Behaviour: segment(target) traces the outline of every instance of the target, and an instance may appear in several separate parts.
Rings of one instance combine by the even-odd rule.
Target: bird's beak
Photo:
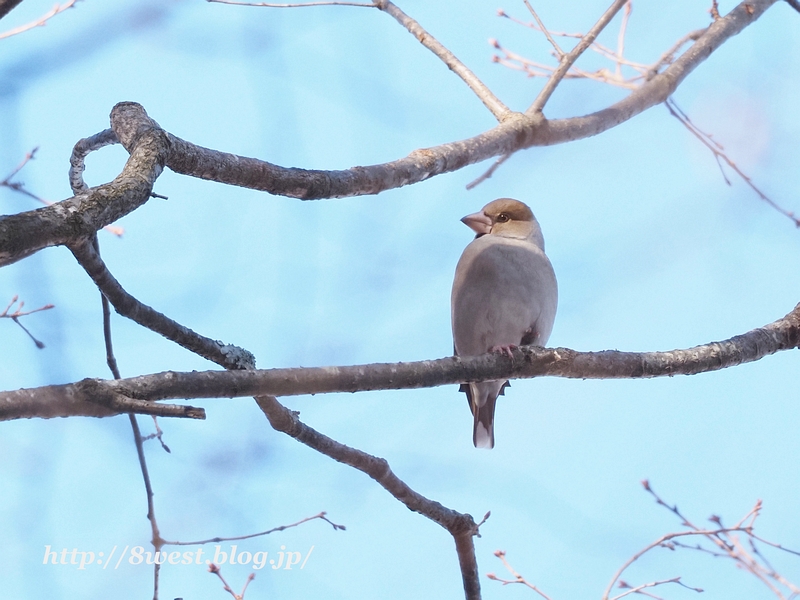
[[[492,226],[492,221],[483,211],[467,215],[460,220],[479,235],[490,234]]]

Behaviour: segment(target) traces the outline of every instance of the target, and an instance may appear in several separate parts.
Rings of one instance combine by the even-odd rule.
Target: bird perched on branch
[[[488,204],[480,211],[465,217],[461,220],[477,233],[476,237],[465,249],[457,265],[451,298],[451,313],[455,355],[460,356],[475,356],[490,352],[501,352],[512,356],[512,349],[520,345],[545,345],[553,327],[557,304],[557,283],[552,266],[544,251],[544,241],[539,224],[528,206],[517,200],[502,197]],[[473,440],[475,447],[494,448],[494,415],[497,396],[503,393],[508,381],[496,380],[461,385],[460,391],[465,391],[474,419]]]

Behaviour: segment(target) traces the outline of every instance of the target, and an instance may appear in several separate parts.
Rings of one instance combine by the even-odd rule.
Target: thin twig
[[[389,0],[375,0],[375,6],[393,17],[423,44],[427,48],[432,52],[452,71],[461,78],[464,82],[492,113],[498,121],[502,121],[511,112],[509,108],[497,98],[485,84],[451,52],[422,27],[418,22],[406,14],[398,7]]]
[[[590,48],[616,63],[613,75],[608,69],[602,68],[594,72],[586,72],[572,65],[562,78],[580,78],[593,80],[629,89],[635,90],[658,74],[661,69],[674,62],[676,53],[688,42],[695,41],[707,32],[708,28],[693,31],[681,38],[651,66],[626,60],[623,56],[625,36],[631,5],[627,3],[618,35],[618,49],[613,52],[596,42],[592,43]],[[732,185],[723,167],[723,161],[763,200],[779,212],[793,221],[796,227],[800,228],[800,220],[794,213],[780,206],[770,198],[725,154],[724,149],[711,135],[699,129],[684,112],[680,109],[672,98],[668,97],[665,103],[671,114],[705,145],[711,150],[726,184]],[[504,57],[493,55],[493,61],[509,68],[525,72],[530,77],[553,77],[560,66],[556,68],[529,60],[503,47],[495,40],[489,40],[496,50],[503,52]],[[544,33],[550,41],[552,35],[574,37],[579,34],[554,33],[546,30],[542,22],[537,18],[538,25],[522,22],[509,16],[501,10],[500,15]],[[489,169],[485,175],[478,178],[468,186],[468,190],[485,180],[502,163],[498,162]],[[622,66],[628,66],[640,74],[634,77],[625,78],[622,73]],[[714,3],[711,11],[713,16],[717,6]],[[721,19],[717,11],[715,21]]]
[[[631,0],[628,0],[624,9],[620,29],[618,35],[617,50],[615,54],[616,67],[615,72],[617,77],[621,78],[621,66],[624,59],[624,54],[625,36],[628,22],[632,9],[632,5]]]
[[[698,29],[688,33],[677,41],[665,52],[661,56],[648,70],[647,75],[647,80],[652,79],[662,68],[674,63],[675,55],[686,43],[696,41],[706,32],[708,28]]]
[[[45,344],[39,340],[19,321],[17,317],[11,316],[11,320],[17,324],[29,337],[33,341],[35,345],[38,349],[45,349]]]
[[[50,11],[35,21],[29,23],[10,30],[0,34],[0,39],[4,39],[24,32],[40,26],[44,26],[50,18],[74,6],[78,0],[69,0],[62,5],[56,4]]]
[[[275,430],[286,434],[322,454],[365,473],[411,510],[420,513],[445,528],[454,538],[467,600],[479,600],[481,595],[473,537],[477,532],[477,526],[470,515],[457,512],[425,497],[412,489],[394,473],[386,460],[340,443],[308,426],[299,419],[297,413],[288,409],[273,396],[256,396],[256,401],[271,425]]]
[[[13,169],[11,173],[4,178],[0,183],[0,187],[5,187],[48,205],[48,202],[25,189],[24,184],[20,182],[12,182],[11,179],[21,171],[27,164],[29,162],[35,158],[35,155],[39,148],[35,147],[29,152],[25,156],[21,162]]]
[[[256,574],[251,572],[248,576],[240,594],[237,595],[223,577],[221,573],[221,569],[218,565],[211,563],[208,568],[209,572],[217,575],[220,580],[223,584],[223,590],[231,594],[234,600],[243,600],[249,583],[254,580]]]
[[[278,526],[263,532],[233,537],[216,537],[208,539],[188,542],[174,541],[164,541],[164,545],[184,546],[193,545],[201,545],[213,543],[244,540],[267,535],[295,527],[312,520],[318,519],[323,520],[331,525],[336,530],[346,530],[345,526],[334,523],[326,517],[327,513],[323,511],[313,516],[302,519],[300,521],[287,525]]]
[[[207,338],[178,323],[139,301],[122,287],[109,271],[91,243],[85,242],[69,245],[74,256],[104,295],[112,304],[118,313],[131,319],[143,326],[159,333],[168,339],[201,356],[224,367],[238,369],[254,365],[255,361],[253,355],[245,350]]]
[[[546,600],[551,600],[551,598],[536,586],[528,581],[512,567],[505,557],[506,555],[505,551],[499,550],[494,552],[494,555],[500,559],[507,570],[516,578],[512,580],[505,580],[496,576],[493,572],[486,575],[488,579],[500,582],[505,586],[506,585],[518,583],[527,586]]]
[[[480,176],[478,178],[467,184],[466,189],[471,190],[484,181],[490,178],[499,167],[507,160],[511,157],[510,153],[497,158],[488,170],[487,170]]]
[[[377,8],[393,17],[414,36],[421,43],[432,52],[452,71],[459,76],[499,121],[511,112],[472,71],[463,64],[460,60],[429,33],[415,20],[409,16],[389,0],[376,0],[372,3],[365,3],[330,1],[301,3],[270,3],[262,2],[258,3],[244,2],[237,0],[207,0],[211,2],[236,5],[279,8],[292,8],[333,5]]]
[[[10,186],[10,180],[18,173],[22,170],[22,169],[29,161],[34,159],[36,153],[40,148],[37,146],[27,153],[21,162],[12,171],[7,177],[0,182],[0,185]]]
[[[172,453],[169,447],[164,441],[163,438],[163,432],[160,427],[158,423],[157,416],[153,415],[152,417],[155,430],[155,432],[144,437],[142,441],[148,441],[151,439],[158,439],[162,447],[162,449],[168,453]]]
[[[38,312],[54,308],[54,304],[47,304],[35,309],[23,311],[24,305],[24,301],[19,301],[17,295],[15,295],[5,309],[0,314],[0,318],[8,318],[15,319],[19,317],[26,316]],[[19,303],[15,311],[9,314],[9,311],[15,303]]]
[[[11,179],[20,172],[27,163],[35,158],[35,155],[39,148],[35,147],[34,149],[27,153],[18,166],[4,179],[0,183],[0,187],[6,187],[12,190],[27,196],[41,203],[46,206],[52,206],[54,203],[39,196],[27,190],[22,182],[12,182]],[[113,225],[109,225],[102,228],[117,236],[120,237],[124,234],[124,229]]]
[[[697,544],[693,546],[686,545],[677,540],[666,541],[663,546],[670,549],[683,548],[699,551],[717,557],[729,558],[741,569],[748,572],[759,580],[774,594],[781,599],[786,598],[779,586],[783,586],[792,593],[788,596],[793,599],[800,594],[800,589],[774,570],[757,549],[753,541],[755,537],[752,529],[763,505],[759,499],[750,511],[732,527],[722,527],[722,521],[718,515],[712,515],[708,520],[720,526],[718,530],[710,532],[695,525],[684,516],[676,505],[669,505],[654,491],[647,480],[642,482],[645,490],[654,498],[657,503],[676,515],[689,530],[681,533],[692,535],[700,535],[716,546],[717,550],[710,550]],[[753,552],[748,551],[742,544],[739,536],[734,533],[746,535]],[[780,550],[789,551],[781,546]]]
[[[631,594],[640,594],[655,597],[651,594],[642,591],[644,589],[672,583],[677,584],[683,587],[696,592],[701,593],[705,590],[690,586],[683,583],[680,577],[676,577],[674,578],[646,583],[635,587],[632,587],[621,581],[619,587],[628,588],[625,592],[613,597],[611,600],[619,600],[624,597]]]
[[[147,518],[151,526],[151,540],[156,552],[159,552],[164,543],[160,535],[154,508],[154,496],[145,455],[143,439],[135,414],[132,413],[128,415],[134,439],[139,464],[145,487],[147,503]],[[103,332],[107,364],[115,380],[122,379],[114,353],[111,328],[111,316],[109,302],[105,295],[101,292],[101,299],[103,323]],[[160,564],[156,561],[154,565],[154,598],[158,598]],[[91,243],[99,260],[100,252],[98,238],[95,236]]]
[[[699,129],[676,104],[671,97],[664,103],[670,114],[683,124],[698,140],[710,150],[719,164],[720,159],[726,163],[759,197],[773,208],[794,222],[795,226],[800,228],[800,218],[796,217],[794,212],[788,210],[779,205],[769,197],[758,187],[754,183],[751,178],[742,171],[724,151],[723,147],[708,134]],[[731,184],[723,172],[727,185]]]
[[[674,62],[676,53],[689,41],[696,41],[708,28],[693,31],[681,38],[652,65],[635,62],[620,56],[617,50],[612,50],[596,41],[591,44],[590,49],[605,58],[614,62],[617,67],[628,66],[639,74],[625,78],[618,68],[614,74],[603,67],[594,72],[587,72],[573,65],[564,76],[565,79],[574,78],[586,78],[633,90],[659,73],[661,69],[668,66]],[[505,59],[494,55],[492,61],[512,69],[524,71],[531,77],[550,77],[557,67],[530,60],[504,47],[496,39],[489,39],[490,44],[505,55]],[[501,11],[500,15],[514,22],[552,36],[582,39],[584,34],[549,31],[543,31],[541,27],[532,23],[525,23]]]
[[[296,8],[322,6],[349,6],[374,8],[374,3],[363,3],[340,1],[323,1],[303,3],[288,3],[244,2],[233,0],[206,0],[212,3],[219,3],[233,5],[278,8]]]
[[[626,4],[629,0],[615,0],[612,4],[596,23],[569,53],[562,57],[558,66],[530,107],[526,110],[526,114],[530,116],[541,112],[554,91],[576,60],[594,41],[599,34],[608,24],[622,7]]]
[[[0,318],[9,318],[21,328],[29,337],[39,349],[43,349],[45,344],[32,335],[32,334],[19,320],[19,318],[25,316],[38,312],[54,308],[54,304],[47,304],[35,309],[23,311],[24,305],[24,301],[18,300],[18,295],[15,295],[7,306],[0,315]],[[18,305],[12,314],[8,312],[16,302]]]
[[[531,5],[529,0],[524,0],[525,5],[536,21],[539,27],[540,31],[542,31],[555,50],[557,59],[561,60],[566,53],[562,50]]]

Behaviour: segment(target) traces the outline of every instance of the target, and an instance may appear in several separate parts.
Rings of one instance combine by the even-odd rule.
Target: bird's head
[[[460,220],[477,233],[476,237],[489,234],[512,238],[529,240],[544,250],[544,242],[540,227],[530,208],[522,202],[509,198],[501,198],[491,202],[478,212],[464,217]]]

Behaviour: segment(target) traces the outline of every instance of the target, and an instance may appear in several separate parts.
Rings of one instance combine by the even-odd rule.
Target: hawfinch
[[[539,224],[527,204],[509,198],[501,198],[487,204],[481,211],[464,217],[462,221],[477,233],[476,237],[465,249],[457,265],[451,296],[451,314],[455,356],[475,356],[490,352],[502,352],[511,355],[511,349],[519,345],[544,345],[550,336],[557,308],[557,284],[553,268],[544,251],[544,241]],[[476,383],[462,384],[460,390],[465,392],[474,418],[473,442],[475,447],[490,448],[494,447],[494,415],[497,396],[503,393],[509,381],[495,380]]]

